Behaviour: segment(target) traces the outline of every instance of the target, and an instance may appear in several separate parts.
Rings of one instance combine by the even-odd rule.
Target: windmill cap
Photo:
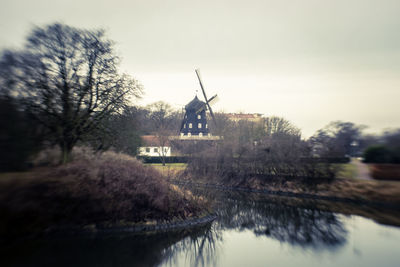
[[[205,110],[206,106],[206,103],[202,101],[201,101],[195,96],[196,97],[185,106],[186,111],[193,110],[193,111],[197,111],[204,108]]]

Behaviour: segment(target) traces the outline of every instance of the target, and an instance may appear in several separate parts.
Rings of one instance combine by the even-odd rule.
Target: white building
[[[167,157],[171,156],[171,146],[169,140],[166,139],[165,141],[161,140],[160,139],[159,137],[152,135],[146,135],[141,137],[142,139],[143,146],[139,147],[139,151],[138,155],[140,156],[159,157],[164,156],[162,157]]]

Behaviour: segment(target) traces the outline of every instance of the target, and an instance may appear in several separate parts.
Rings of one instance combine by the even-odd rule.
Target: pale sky
[[[218,94],[220,101],[214,105],[215,111],[236,112],[251,112],[284,117],[303,130],[303,136],[307,137],[333,120],[341,120],[368,125],[370,132],[380,132],[383,128],[400,128],[400,0],[250,0],[244,1],[226,0],[222,1],[214,0],[193,1],[189,0],[133,0],[127,1],[77,0],[0,0],[0,49],[21,46],[33,25],[43,26],[50,23],[59,22],[88,29],[105,28],[109,37],[116,42],[116,51],[122,57],[121,70],[133,76],[141,82],[145,89],[145,95],[141,101],[142,105],[161,100],[171,103],[176,107],[182,107],[192,99],[199,87],[194,68],[200,68],[208,96]]]

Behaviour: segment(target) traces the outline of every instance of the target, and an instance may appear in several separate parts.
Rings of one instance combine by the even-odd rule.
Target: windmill
[[[214,114],[210,105],[217,100],[217,94],[208,99],[201,79],[200,73],[197,68],[195,71],[198,78],[199,82],[205,102],[201,101],[195,95],[195,98],[185,106],[185,113],[184,118],[182,122],[180,132],[181,136],[196,136],[201,137],[206,136],[210,136],[206,115],[206,110],[209,111],[213,121],[214,126],[216,126],[216,122]]]

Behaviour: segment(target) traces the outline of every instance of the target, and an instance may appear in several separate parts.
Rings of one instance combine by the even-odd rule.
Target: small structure
[[[168,139],[167,139],[163,142],[160,137],[153,135],[146,135],[141,137],[142,138],[143,146],[139,147],[138,155],[140,156],[155,157],[170,157],[172,152],[171,145]]]

